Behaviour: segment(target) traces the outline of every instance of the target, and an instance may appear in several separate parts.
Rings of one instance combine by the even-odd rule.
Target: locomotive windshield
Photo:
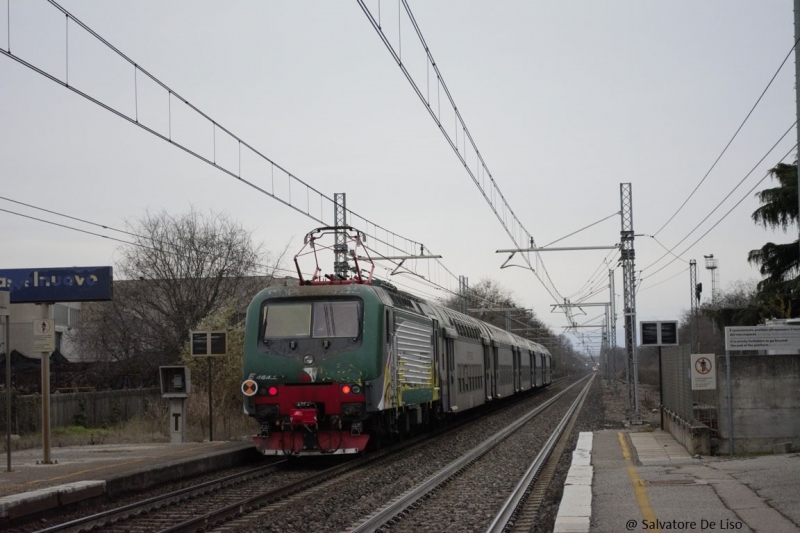
[[[358,337],[360,330],[361,303],[357,301],[322,301],[303,303],[281,303],[264,306],[262,315],[263,333],[264,339],[313,337],[317,338]]]

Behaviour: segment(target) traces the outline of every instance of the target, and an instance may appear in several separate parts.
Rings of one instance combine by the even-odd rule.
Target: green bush
[[[72,426],[89,427],[86,400],[82,398],[78,400],[78,408],[72,418]]]

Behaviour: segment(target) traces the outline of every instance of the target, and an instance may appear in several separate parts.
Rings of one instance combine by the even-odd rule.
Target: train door
[[[450,327],[445,327],[443,330],[444,358],[443,356],[445,381],[442,384],[442,393],[444,409],[447,412],[458,409],[456,398],[457,393],[456,388],[456,371],[454,357],[454,339],[456,336],[456,331]]]
[[[523,348],[521,352],[522,361],[521,372],[521,390],[528,390],[532,388],[533,381],[532,374],[533,369],[532,360],[533,352],[527,348]]]
[[[499,383],[498,383],[501,378],[501,373],[499,363],[499,351],[497,346],[494,345],[491,347],[492,351],[492,363],[494,371],[494,374],[492,382],[492,394],[493,398],[498,398]]]
[[[519,347],[512,347],[513,372],[513,376],[514,392],[519,392],[521,388],[521,355]]]
[[[551,368],[551,356],[548,354],[543,355],[544,363],[544,383],[549,385],[552,381]]]
[[[484,382],[485,396],[486,400],[491,400],[493,397],[492,386],[494,373],[492,365],[491,350],[488,337],[482,336],[481,338],[483,351],[484,369]]]
[[[434,372],[433,371],[434,381],[433,385],[435,391],[439,390],[441,394],[441,379],[440,342],[439,321],[433,318],[432,322],[433,332],[432,337]]]

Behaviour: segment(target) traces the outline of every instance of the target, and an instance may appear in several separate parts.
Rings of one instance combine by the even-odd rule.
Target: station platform
[[[795,533],[800,531],[800,453],[749,457],[693,457],[665,431],[639,432],[607,430],[580,434],[557,517],[554,532],[569,533],[640,531],[717,531]]]
[[[139,444],[105,444],[52,448],[50,456],[52,464],[43,464],[43,452],[41,448],[13,451],[11,457],[11,472],[7,472],[7,455],[3,451],[0,461],[0,529],[4,523],[90,498],[112,497],[228,467],[259,462],[263,460],[249,440],[174,444],[165,443]]]

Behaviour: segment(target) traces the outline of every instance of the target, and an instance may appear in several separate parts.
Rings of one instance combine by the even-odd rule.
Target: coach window
[[[360,304],[356,301],[330,301],[326,302],[315,302],[313,313],[313,338],[327,338],[344,337],[355,338],[359,336],[359,329]]]

